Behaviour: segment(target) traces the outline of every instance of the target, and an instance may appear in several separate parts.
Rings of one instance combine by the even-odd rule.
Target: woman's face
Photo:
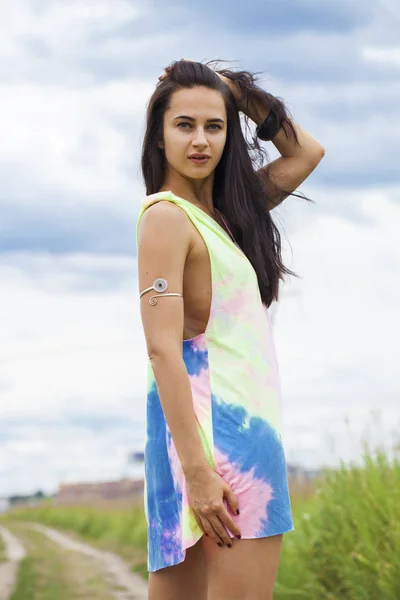
[[[213,172],[221,158],[226,141],[227,131],[227,120],[225,104],[221,93],[202,86],[198,86],[190,89],[182,89],[175,92],[171,95],[170,108],[164,113],[164,149],[167,162],[170,168],[186,178],[191,179],[204,179]],[[196,163],[188,157],[194,153],[207,155],[211,157],[203,163]]]

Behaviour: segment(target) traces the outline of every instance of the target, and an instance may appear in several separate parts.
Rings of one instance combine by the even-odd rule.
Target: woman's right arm
[[[182,346],[184,319],[184,311],[183,298],[178,296],[160,297],[154,307],[148,303],[151,295],[159,296],[158,292],[152,291],[144,294],[141,299],[141,313],[148,354],[154,374],[162,407],[184,472],[201,467],[207,467],[208,463],[203,449],[197,427],[189,378],[182,355]],[[140,292],[150,287],[157,278],[167,279],[168,284],[167,292],[182,294],[184,265],[191,246],[191,233],[187,217],[181,208],[168,201],[161,201],[147,209],[141,218],[138,243],[138,275]]]
[[[141,314],[148,354],[152,366],[163,411],[168,424],[187,484],[192,507],[199,525],[208,535],[226,543],[230,541],[224,525],[235,535],[239,535],[240,531],[223,505],[224,495],[234,513],[238,507],[237,501],[230,487],[209,465],[199,435],[189,378],[182,354],[184,319],[183,297],[177,296],[164,296],[152,289],[141,297]],[[152,286],[157,277],[165,279],[169,285],[166,293],[182,294],[184,266],[192,243],[190,222],[182,209],[168,201],[161,201],[146,209],[140,221],[138,241],[138,276],[140,292]],[[151,306],[149,299],[154,295],[158,302]]]

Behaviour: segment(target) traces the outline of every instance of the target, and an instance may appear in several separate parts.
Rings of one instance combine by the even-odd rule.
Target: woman
[[[278,298],[279,279],[292,272],[282,265],[279,233],[269,211],[297,188],[317,166],[325,151],[315,139],[289,119],[284,103],[255,85],[255,77],[247,72],[215,71],[208,65],[182,59],[168,66],[149,102],[142,158],[146,194],[137,221],[138,266],[142,319],[148,354],[147,437],[145,455],[145,509],[148,527],[149,600],[264,600],[272,598],[283,534],[293,529],[284,451],[281,442],[279,376],[267,308]],[[272,141],[283,156],[256,170],[251,152],[263,153],[255,137],[251,144],[244,138],[238,113],[242,112],[256,123],[258,138]]]

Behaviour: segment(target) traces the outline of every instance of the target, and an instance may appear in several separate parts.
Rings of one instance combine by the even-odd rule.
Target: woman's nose
[[[204,145],[208,145],[207,137],[206,136],[203,128],[197,128],[195,132],[194,139],[194,143]]]

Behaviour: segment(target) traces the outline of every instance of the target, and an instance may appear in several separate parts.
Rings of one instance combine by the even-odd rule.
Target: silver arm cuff
[[[140,298],[146,293],[153,290],[159,292],[163,292],[168,289],[168,284],[166,280],[161,278],[158,278],[154,281],[152,286],[144,290],[140,294]],[[157,298],[164,296],[178,296],[182,297],[182,294],[178,293],[161,293],[157,296],[151,296],[149,300],[149,304],[153,305],[157,305]]]

